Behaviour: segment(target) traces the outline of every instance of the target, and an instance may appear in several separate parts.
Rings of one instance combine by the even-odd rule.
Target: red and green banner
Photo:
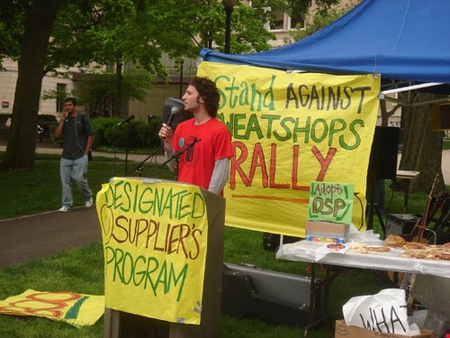
[[[0,314],[19,316],[32,316],[45,317],[57,321],[65,322],[75,326],[89,326],[95,324],[100,317],[104,314],[105,302],[104,296],[98,296],[75,293],[76,292],[45,292],[28,289],[22,294],[10,297],[4,300],[0,301]]]

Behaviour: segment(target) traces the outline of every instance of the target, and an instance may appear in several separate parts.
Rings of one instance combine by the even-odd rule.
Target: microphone
[[[117,124],[117,127],[121,126],[122,124],[127,123],[134,119],[136,117],[133,115],[131,115],[126,119]]]
[[[171,108],[171,114],[168,119],[167,124],[170,128],[172,124],[175,117],[179,112],[179,108],[175,106]]]

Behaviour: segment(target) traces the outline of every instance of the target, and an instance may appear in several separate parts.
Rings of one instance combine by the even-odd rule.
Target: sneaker
[[[92,206],[93,202],[92,196],[88,201],[85,201],[85,205],[88,209],[89,208]]]
[[[70,210],[70,206],[64,205],[59,209],[59,212],[68,212]]]

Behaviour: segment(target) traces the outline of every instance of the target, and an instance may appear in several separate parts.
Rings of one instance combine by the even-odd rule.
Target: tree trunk
[[[1,165],[1,170],[31,170],[34,168],[36,137],[36,127],[45,61],[47,53],[47,48],[53,25],[61,1],[57,0],[43,0],[33,3],[25,21],[24,34],[21,46],[21,52],[18,64],[18,77],[16,86],[12,116],[12,123],[6,153]]]
[[[437,194],[445,190],[445,185],[442,174],[442,155],[443,135],[443,131],[433,131],[431,128],[430,116],[431,104],[425,104],[414,107],[403,107],[402,114],[404,114],[405,122],[404,138],[402,156],[400,163],[400,169],[405,170],[415,170],[420,172],[420,175],[410,183],[410,192],[418,192],[429,193],[433,184],[436,174],[439,174],[440,179],[437,188]],[[422,102],[442,97],[434,94],[420,94],[414,102]]]

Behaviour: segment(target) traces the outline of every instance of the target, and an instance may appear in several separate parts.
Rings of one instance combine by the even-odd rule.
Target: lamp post
[[[179,97],[180,99],[183,95],[183,74],[184,62],[184,58],[181,59],[180,68],[179,86]]]
[[[234,0],[222,0],[222,3],[224,7],[226,16],[225,37],[225,42],[224,51],[227,55],[228,54],[230,53],[230,44],[231,24],[231,17],[236,1]]]

